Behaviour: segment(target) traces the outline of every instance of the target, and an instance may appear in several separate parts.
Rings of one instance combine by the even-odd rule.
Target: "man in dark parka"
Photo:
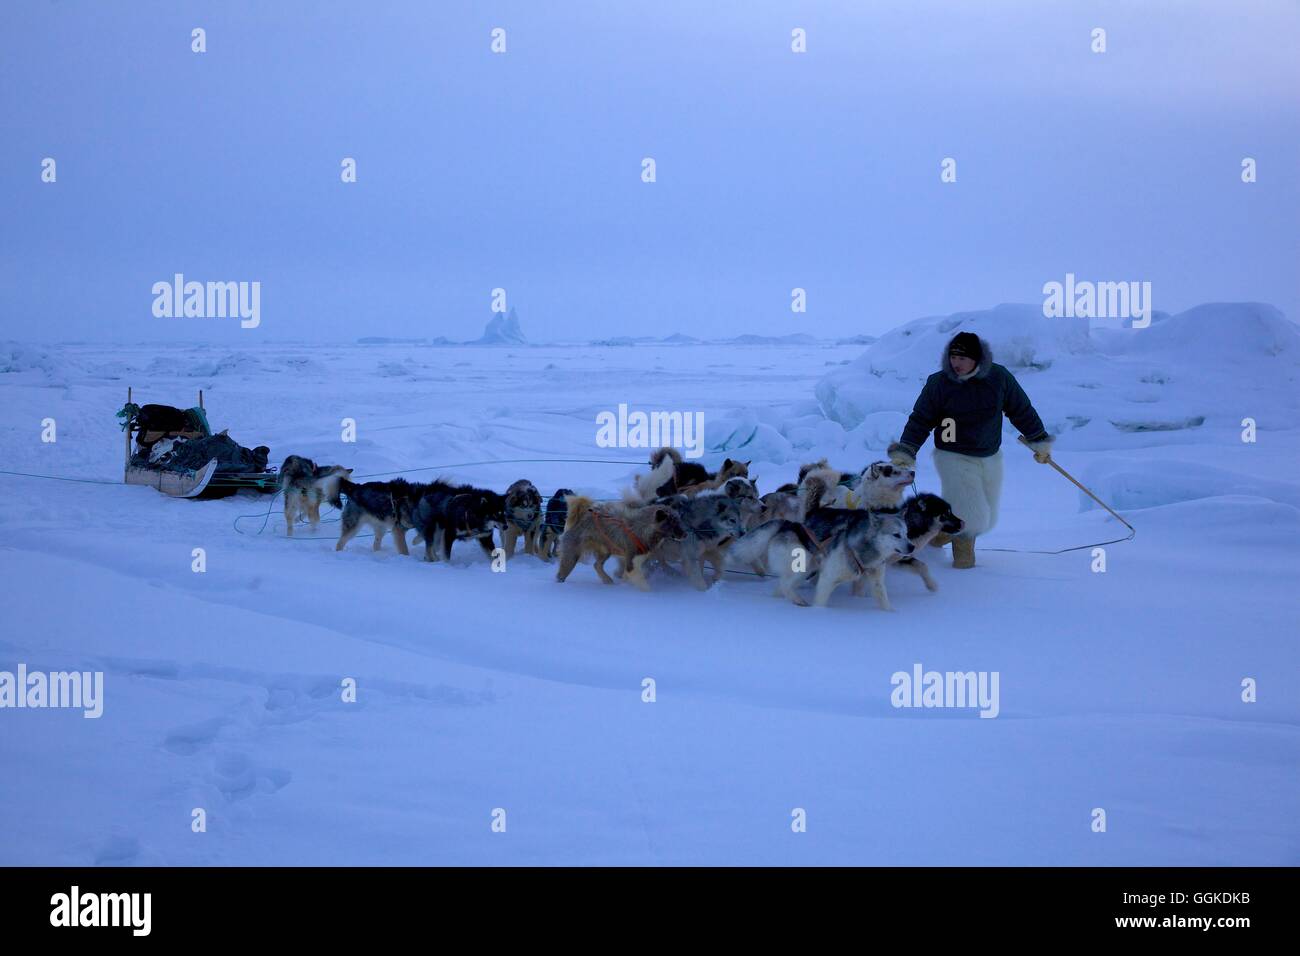
[[[963,331],[952,338],[943,353],[940,370],[929,376],[917,400],[899,441],[889,446],[888,455],[897,464],[915,468],[915,457],[931,431],[935,432],[934,461],[942,482],[942,495],[965,524],[962,534],[952,540],[954,568],[967,568],[975,566],[974,539],[996,525],[1002,480],[1001,433],[1004,413],[1027,440],[1037,462],[1048,462],[1053,441],[1020,384],[1005,367],[993,363],[990,345],[974,333]]]

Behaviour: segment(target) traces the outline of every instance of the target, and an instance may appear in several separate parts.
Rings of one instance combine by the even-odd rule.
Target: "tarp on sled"
[[[127,435],[128,451],[125,476],[128,483],[149,484],[170,495],[216,497],[246,488],[267,492],[275,489],[276,475],[267,467],[270,450],[267,446],[245,447],[223,432],[213,435],[199,393],[201,405],[187,409],[158,404],[135,405],[128,394],[128,402],[117,414]]]

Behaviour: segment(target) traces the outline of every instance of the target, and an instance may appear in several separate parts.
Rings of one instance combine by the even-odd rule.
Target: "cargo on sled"
[[[117,414],[125,435],[125,483],[148,485],[169,496],[192,498],[224,497],[246,488],[269,494],[276,490],[278,477],[274,469],[268,467],[269,448],[262,446],[250,449],[238,444],[224,431],[214,435],[209,425],[200,389],[198,405],[188,409],[156,404],[136,405],[132,399],[132,390],[128,388],[127,403]]]

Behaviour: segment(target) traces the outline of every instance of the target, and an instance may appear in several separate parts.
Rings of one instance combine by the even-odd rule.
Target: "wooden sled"
[[[212,497],[224,497],[246,488],[269,494],[277,489],[278,476],[272,471],[215,476],[219,463],[215,458],[196,471],[182,471],[143,467],[132,464],[132,446],[136,428],[129,424],[125,430],[125,454],[124,483],[151,487],[168,496],[185,498]],[[212,433],[207,421],[203,401],[203,391],[199,390],[198,395],[197,418],[200,427],[196,430],[180,432],[152,433],[149,442],[155,441],[162,437],[210,437]],[[128,406],[132,404],[132,390],[129,386],[127,401]]]
[[[138,467],[134,467],[128,464],[125,471],[125,483],[130,484],[145,485],[153,487],[165,494],[173,497],[192,498],[203,495],[219,464],[215,458],[197,472],[178,472]]]

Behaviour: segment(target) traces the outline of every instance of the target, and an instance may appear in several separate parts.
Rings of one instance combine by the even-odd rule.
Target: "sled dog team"
[[[824,607],[839,584],[851,583],[854,594],[863,594],[868,583],[881,609],[890,610],[884,570],[892,565],[919,575],[930,592],[938,588],[918,554],[927,543],[942,543],[964,527],[943,498],[924,492],[903,499],[915,472],[891,462],[874,462],[857,474],[835,471],[823,460],[802,466],[796,481],[761,496],[745,462],[726,459],[716,473],[682,458],[676,449],[664,447],[651,454],[648,474],[638,475],[619,501],[597,501],[562,487],[545,502],[530,480],[515,481],[504,493],[438,480],[419,484],[402,479],[353,483],[350,468],[320,465],[294,454],[287,458],[279,471],[287,534],[302,515],[316,528],[322,501],[342,509],[339,551],[365,526],[374,532],[373,550],[391,533],[398,553],[409,554],[406,534],[413,529],[428,561],[449,560],[455,541],[475,541],[491,557],[496,532],[508,560],[522,538],[524,552],[547,562],[559,555],[557,581],[564,582],[582,558],[593,558],[596,574],[608,585],[616,582],[604,566],[610,558],[617,559],[616,575],[648,591],[647,570],[652,563],[681,570],[701,591],[720,579],[728,561],[777,579],[777,594],[803,607],[809,604],[797,589],[814,583],[813,605]]]

